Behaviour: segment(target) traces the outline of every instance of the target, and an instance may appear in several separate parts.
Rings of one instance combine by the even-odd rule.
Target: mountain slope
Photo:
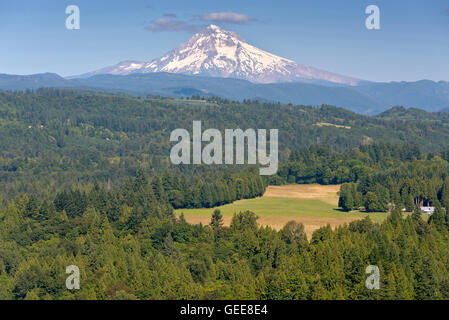
[[[84,77],[101,74],[126,75],[133,73],[146,73],[159,72],[178,73],[190,75],[203,75],[215,77],[244,79],[256,83],[270,83],[299,81],[312,82],[317,81],[348,85],[357,85],[361,80],[328,72],[300,64],[294,61],[278,56],[257,48],[248,43],[236,33],[224,30],[214,25],[210,25],[202,31],[196,34],[176,48],[168,52],[162,57],[149,62],[125,61],[113,66],[105,68],[79,76]]]
[[[119,63],[115,65],[106,67],[95,71],[89,72],[79,76],[70,76],[65,78],[67,79],[88,78],[97,75],[103,74],[124,75],[130,74],[134,71],[138,70],[146,63],[141,61],[126,60]]]

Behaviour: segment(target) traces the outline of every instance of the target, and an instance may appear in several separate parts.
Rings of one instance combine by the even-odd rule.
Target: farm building
[[[435,209],[435,207],[429,206],[422,206],[421,205],[420,210],[422,213],[432,215],[434,213]]]

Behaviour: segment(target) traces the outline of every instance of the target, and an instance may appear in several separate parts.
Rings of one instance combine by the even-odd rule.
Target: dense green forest
[[[279,129],[279,150],[281,163],[286,162],[293,151],[316,144],[327,145],[334,151],[348,151],[363,145],[374,143],[411,144],[418,146],[424,152],[438,152],[449,147],[449,123],[447,118],[429,113],[416,119],[373,117],[362,116],[346,110],[330,106],[313,107],[285,105],[253,101],[235,102],[218,98],[181,100],[153,97],[147,99],[103,94],[87,91],[55,89],[41,89],[34,92],[16,93],[0,91],[0,194],[3,199],[11,199],[24,191],[47,196],[78,183],[99,181],[113,185],[135,174],[138,168],[144,168],[151,174],[161,174],[168,171],[186,176],[191,185],[218,171],[241,172],[241,166],[230,167],[192,166],[170,166],[169,155],[172,144],[169,140],[170,132],[177,128],[192,129],[192,120],[201,120],[204,128],[215,128],[222,130],[228,128]]]
[[[170,99],[157,97],[137,98],[74,90],[41,89],[34,92],[0,92],[0,299],[449,299],[449,187],[449,124],[447,116],[397,108],[376,117],[366,117],[332,106],[295,106],[249,101],[237,102],[214,98]],[[174,216],[174,208],[214,207],[237,200],[262,196],[267,185],[289,183],[342,184],[339,203],[343,210],[390,211],[389,216],[381,225],[366,218],[332,230],[330,226],[319,229],[308,240],[302,224],[291,222],[278,231],[257,225],[257,212],[241,212],[235,214],[229,227],[224,226],[220,210],[215,210],[209,225],[189,225],[182,216]],[[279,129],[280,166],[277,175],[261,178],[256,166],[174,166],[169,163],[170,132],[178,127],[190,130],[193,120],[201,120],[205,128],[275,128]],[[66,269],[70,265],[79,266],[81,274],[81,289],[72,291],[65,288]],[[365,268],[374,264],[380,268],[381,290],[367,290]],[[426,222],[416,207],[422,201],[436,206],[436,211]],[[402,208],[414,213],[403,217]]]
[[[257,226],[257,216],[251,212],[242,212],[234,216],[230,227],[224,227],[220,211],[214,212],[210,225],[190,225],[181,217],[176,219],[164,190],[157,179],[150,179],[140,169],[136,176],[120,186],[108,190],[96,185],[58,194],[53,201],[24,195],[0,209],[0,299],[282,299],[449,299],[449,225],[446,220],[424,222],[418,211],[404,219],[399,210],[393,210],[389,218],[380,225],[373,223],[367,218],[333,230],[329,226],[318,229],[308,241],[302,225],[291,221],[280,231]],[[69,265],[79,266],[81,274],[81,289],[72,291],[65,289],[65,268]],[[366,290],[364,268],[373,264],[380,268],[381,290]]]

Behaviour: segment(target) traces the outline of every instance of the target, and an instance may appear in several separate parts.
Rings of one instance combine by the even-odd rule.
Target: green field
[[[240,200],[233,203],[214,208],[188,209],[180,209],[175,211],[178,215],[182,213],[186,216],[211,216],[214,209],[220,209],[224,216],[231,216],[235,213],[247,210],[255,212],[259,217],[268,216],[308,217],[321,218],[352,218],[370,216],[373,221],[380,222],[384,220],[388,215],[387,213],[345,212],[340,211],[337,207],[321,200],[314,199],[281,198],[271,197],[263,197],[254,199]]]

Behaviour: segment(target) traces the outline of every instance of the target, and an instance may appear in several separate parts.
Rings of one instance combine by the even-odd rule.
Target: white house
[[[434,213],[435,209],[435,207],[429,206],[422,206],[421,205],[420,210],[422,213],[432,215]]]

